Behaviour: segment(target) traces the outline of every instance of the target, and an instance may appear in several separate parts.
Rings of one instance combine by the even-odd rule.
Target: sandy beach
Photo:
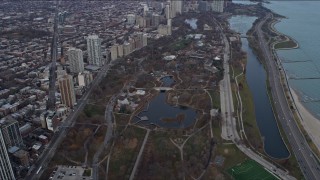
[[[307,132],[318,149],[320,149],[320,120],[314,117],[301,103],[297,94],[294,90],[290,88],[291,93],[295,102],[297,110],[298,110],[302,118],[301,123],[304,127]]]

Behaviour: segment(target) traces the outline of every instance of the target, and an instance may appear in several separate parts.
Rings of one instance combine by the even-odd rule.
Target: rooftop
[[[87,169],[83,168],[80,166],[65,166],[59,165],[57,171],[53,173],[52,180],[87,180],[91,179],[91,169]]]

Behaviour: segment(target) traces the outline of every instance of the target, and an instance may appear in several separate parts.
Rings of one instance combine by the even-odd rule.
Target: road
[[[87,102],[88,98],[92,91],[101,81],[107,74],[108,71],[112,65],[111,63],[102,67],[95,78],[85,94],[78,100],[78,106],[74,107],[73,111],[72,111],[59,128],[59,129],[53,136],[50,142],[44,151],[43,151],[36,164],[34,165],[33,170],[26,178],[32,180],[39,179],[41,175],[42,171],[42,169],[37,175],[36,171],[41,167],[45,168],[48,164],[54,155],[57,148],[63,140],[68,133],[69,129],[69,128],[74,126],[76,121],[75,121],[84,108]]]
[[[221,101],[222,123],[222,138],[228,140],[232,140],[236,141],[240,140],[239,135],[237,132],[236,125],[236,120],[233,116],[234,110],[233,98],[231,88],[230,77],[229,72],[229,68],[230,50],[229,43],[226,36],[224,34],[223,37],[223,41],[225,42],[224,55],[224,60],[223,64],[224,72],[224,76],[222,80],[220,82],[220,97]],[[223,34],[222,29],[221,32]]]
[[[136,174],[136,171],[139,165],[140,160],[146,144],[148,137],[150,133],[150,129],[147,129],[147,132],[145,136],[141,147],[138,155],[136,160],[132,171],[130,176],[129,180],[133,180]]]
[[[105,113],[105,120],[107,124],[107,132],[106,132],[103,144],[101,144],[99,148],[95,154],[94,154],[92,166],[93,170],[93,176],[92,176],[94,180],[99,179],[99,158],[101,154],[110,141],[113,135],[113,108],[116,100],[116,96],[114,94],[106,106]]]
[[[264,167],[267,170],[282,179],[287,179],[291,180],[296,179],[289,175],[287,171],[279,168],[275,165],[271,163],[252,150],[248,147],[241,143],[238,132],[236,126],[236,121],[233,115],[234,111],[232,94],[230,82],[229,66],[230,48],[229,42],[226,36],[223,32],[221,25],[213,17],[213,20],[219,29],[223,39],[225,45],[224,56],[224,77],[220,84],[220,94],[222,121],[222,132],[221,137],[227,140],[230,140],[245,154],[250,158],[254,160]]]
[[[51,47],[51,62],[49,70],[49,89],[47,105],[47,109],[54,110],[55,110],[55,103],[56,81],[56,64],[58,53],[57,55],[58,36],[58,8],[56,8],[54,20],[53,35]]]
[[[268,18],[272,18],[272,14],[268,14],[255,28],[257,33],[260,44],[260,48],[263,53],[267,67],[270,87],[271,87],[271,93],[274,100],[275,108],[278,115],[277,119],[281,124],[292,148],[292,150],[298,161],[298,163],[303,174],[306,179],[314,180],[319,179],[320,175],[320,169],[319,165],[305,139],[294,119],[293,114],[287,101],[286,94],[281,83],[281,75],[279,71],[281,66],[281,65],[276,63],[276,62],[273,58],[272,53],[263,35],[261,28],[262,26]]]

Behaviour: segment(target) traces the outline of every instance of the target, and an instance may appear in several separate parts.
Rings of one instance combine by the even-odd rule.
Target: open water
[[[262,137],[263,137],[264,147],[265,152],[271,157],[280,159],[289,157],[289,153],[284,143],[279,131],[276,120],[273,113],[271,104],[267,94],[266,79],[266,73],[264,68],[262,64],[258,61],[257,57],[253,54],[252,50],[249,46],[247,39],[243,38],[241,39],[242,45],[242,50],[247,53],[246,78],[248,84],[253,97],[255,108],[255,115],[258,126]],[[246,32],[252,27],[252,23],[255,21],[256,17],[244,16],[234,16],[229,20],[230,28],[233,30],[246,36]]]
[[[275,27],[278,31],[291,37],[299,43],[299,48],[290,50],[278,50],[277,53],[280,58],[284,61],[283,65],[289,77],[289,84],[298,94],[302,103],[316,118],[320,119],[320,45],[320,10],[319,12],[320,5],[320,1],[299,1],[296,0],[292,1],[271,1],[270,4],[265,4],[266,7],[281,15],[286,16],[287,18],[276,24]],[[294,62],[296,61],[306,61],[304,62]],[[307,79],[309,78],[316,78],[314,79]]]

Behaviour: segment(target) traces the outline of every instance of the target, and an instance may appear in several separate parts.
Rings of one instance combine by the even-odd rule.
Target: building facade
[[[83,87],[87,86],[91,83],[93,79],[92,74],[88,71],[84,71],[83,73],[79,73],[78,76],[78,82],[79,86]]]
[[[117,59],[118,55],[118,50],[117,45],[112,45],[114,46],[111,46],[110,50],[111,56],[111,60],[113,60]]]
[[[80,73],[84,71],[84,70],[83,53],[81,49],[71,48],[70,48],[67,53],[68,54],[68,58],[70,66],[70,71],[73,73]]]
[[[128,14],[127,17],[127,24],[132,25],[134,25],[136,20],[136,15],[132,14]]]
[[[23,146],[23,142],[19,129],[19,125],[18,121],[12,118],[11,119],[9,115],[7,118],[3,118],[0,122],[0,128],[2,132],[2,136],[4,140],[6,147],[9,148],[14,146],[21,147]]]
[[[121,44],[117,46],[118,57],[123,57],[123,45]]]
[[[7,151],[6,145],[3,138],[1,128],[0,131],[0,179],[7,180],[15,180],[14,174],[12,168],[9,157]]]
[[[213,2],[211,4],[211,8],[213,12],[217,12],[222,13],[224,9],[224,3],[225,5],[224,0],[213,0]]]
[[[101,48],[101,39],[96,35],[89,35],[87,38],[87,45],[88,61],[90,65],[102,66],[104,63],[102,59]]]
[[[71,108],[75,105],[76,101],[75,93],[74,89],[74,85],[73,81],[72,76],[68,75],[63,76],[65,77],[60,78],[58,82],[59,82],[59,87],[61,95],[61,102],[67,106]]]

